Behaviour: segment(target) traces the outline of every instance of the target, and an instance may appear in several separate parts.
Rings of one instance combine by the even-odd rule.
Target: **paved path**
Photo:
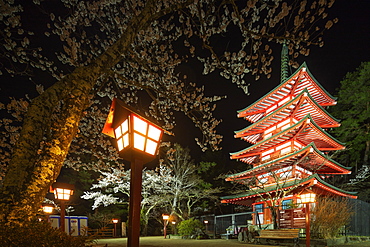
[[[175,246],[180,247],[223,247],[236,246],[243,247],[241,246],[256,247],[266,247],[266,245],[254,245],[242,243],[234,239],[229,240],[221,239],[206,239],[202,240],[180,239],[166,239],[162,236],[156,236],[154,237],[140,237],[140,247],[171,247]],[[92,246],[97,247],[104,247],[107,243],[107,247],[127,247],[127,238],[115,238],[113,239],[99,239],[95,245]],[[276,247],[272,245],[268,245],[268,247]]]
[[[234,239],[229,240],[221,239],[192,240],[178,239],[164,239],[163,236],[158,236],[152,237],[140,237],[140,247],[194,247],[227,247],[231,246],[248,247],[278,247],[273,245],[257,245],[242,243]],[[112,247],[127,247],[127,238],[115,238],[111,239],[99,239],[92,247],[105,247],[103,246]],[[370,247],[370,242],[363,242],[359,243],[351,243],[335,246],[338,247]],[[282,247],[283,245],[278,246]]]

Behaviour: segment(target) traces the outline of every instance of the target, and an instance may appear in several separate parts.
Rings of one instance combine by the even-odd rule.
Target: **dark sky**
[[[324,36],[325,45],[321,48],[317,47],[312,48],[309,56],[298,59],[299,63],[306,62],[313,75],[326,90],[334,96],[336,93],[336,89],[340,87],[340,82],[345,76],[347,72],[352,72],[359,66],[361,62],[370,61],[370,0],[338,0],[329,11],[329,16],[339,18],[339,22],[326,32]],[[263,78],[258,81],[251,81],[250,95],[246,96],[241,89],[239,89],[234,85],[221,80],[215,75],[210,77],[206,77],[207,83],[212,84],[209,90],[216,94],[220,95],[227,94],[228,98],[219,103],[216,112],[216,116],[224,120],[219,127],[219,131],[225,137],[222,145],[224,152],[227,153],[238,151],[247,147],[247,143],[233,137],[234,131],[239,130],[245,127],[250,123],[245,120],[236,117],[236,112],[246,107],[267,93],[279,84],[280,76],[280,60],[276,57],[273,74],[270,80]],[[188,136],[184,143],[191,143],[192,139]]]
[[[326,32],[324,36],[325,45],[321,48],[316,47],[312,48],[309,57],[300,57],[299,63],[306,62],[310,70],[323,87],[332,94],[335,95],[335,89],[339,87],[339,83],[343,78],[347,72],[353,71],[359,66],[361,62],[370,61],[370,0],[336,0],[335,4],[329,11],[329,18],[339,17],[339,22]],[[219,102],[215,113],[216,117],[223,119],[223,121],[219,126],[218,131],[224,136],[224,140],[221,145],[225,153],[235,152],[248,146],[246,143],[233,137],[234,131],[239,130],[247,126],[249,123],[243,119],[239,119],[235,116],[237,111],[246,107],[264,95],[279,84],[280,72],[280,62],[277,55],[275,58],[273,76],[269,80],[263,77],[258,81],[250,80],[249,96],[245,95],[243,91],[228,81],[222,79],[216,74],[204,77],[200,74],[194,75],[195,81],[204,83],[206,87],[206,91],[207,95],[227,95],[227,99]],[[185,146],[195,147],[194,135],[191,132],[195,131],[190,120],[185,120],[181,122],[175,130],[176,137],[176,141]],[[9,95],[10,90],[15,96],[17,91],[23,95],[25,90],[20,90],[20,86],[15,83],[8,83],[2,78],[0,95],[5,102],[4,97]],[[194,148],[194,155],[200,155],[200,148]]]

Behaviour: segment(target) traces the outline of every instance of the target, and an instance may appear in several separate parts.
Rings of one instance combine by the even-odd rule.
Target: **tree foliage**
[[[323,31],[331,27],[336,20],[328,19],[326,11],[333,4],[333,0],[283,2],[279,0],[259,1],[178,0],[114,1],[105,0],[87,1],[64,0],[60,1],[21,1],[3,0],[0,5],[2,35],[0,39],[1,55],[0,71],[9,83],[19,80],[18,75],[27,75],[36,86],[38,97],[31,97],[26,107],[28,113],[21,119],[22,129],[7,129],[1,143],[6,146],[6,151],[1,154],[5,157],[6,175],[2,181],[0,193],[0,220],[11,221],[23,221],[19,215],[32,217],[50,185],[57,177],[69,153],[67,164],[80,169],[84,167],[90,168],[106,167],[119,158],[107,140],[99,134],[111,98],[117,96],[132,106],[145,105],[146,113],[156,118],[166,130],[171,131],[175,125],[175,112],[181,112],[192,120],[201,131],[202,135],[197,141],[203,150],[210,147],[217,148],[222,137],[214,131],[219,122],[213,116],[214,104],[220,97],[206,97],[203,86],[187,80],[185,76],[177,71],[180,65],[194,57],[204,64],[204,75],[216,71],[248,92],[248,84],[243,77],[249,72],[257,79],[262,75],[270,76],[273,54],[270,43],[286,41],[294,58],[301,54],[308,55],[310,45],[323,45],[322,37]],[[225,45],[232,41],[239,41],[231,46]],[[1,127],[14,125],[8,122]],[[13,115],[18,121],[22,116]]]
[[[356,71],[347,73],[346,77],[341,81],[341,85],[338,92],[338,105],[332,109],[332,114],[336,117],[342,120],[340,127],[332,131],[341,140],[346,143],[346,149],[340,153],[337,159],[340,162],[345,165],[354,167],[357,166],[363,166],[365,172],[362,176],[369,172],[370,136],[370,62],[363,62]]]
[[[203,224],[198,220],[193,218],[191,218],[180,222],[178,226],[178,231],[180,235],[189,237],[198,233],[202,231],[204,228]]]

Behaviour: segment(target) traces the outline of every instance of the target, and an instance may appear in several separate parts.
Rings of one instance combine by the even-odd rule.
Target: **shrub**
[[[191,218],[192,219],[185,220],[180,222],[178,226],[178,233],[182,236],[187,236],[196,235],[202,232],[203,228],[203,227],[202,223],[198,220]]]
[[[0,246],[15,247],[23,246],[32,247],[38,247],[42,246],[47,247],[80,247],[84,246],[87,239],[87,237],[82,236],[78,236],[74,237],[67,234],[56,228],[53,228],[49,223],[44,221],[40,222],[36,221],[34,222],[26,222],[21,226],[17,224],[8,225],[0,224]]]
[[[337,237],[343,227],[349,223],[352,215],[353,215],[353,211],[348,199],[344,198],[337,198],[323,197],[318,199],[317,205],[312,211],[312,216],[311,231],[313,236],[320,237],[326,239],[331,239]]]

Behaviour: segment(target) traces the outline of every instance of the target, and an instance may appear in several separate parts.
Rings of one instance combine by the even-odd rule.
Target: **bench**
[[[258,239],[259,242],[259,239],[266,239],[282,240],[289,239],[293,240],[294,246],[299,246],[299,229],[282,229],[276,230],[268,229],[266,230],[261,230],[259,236],[256,236],[254,237]]]

